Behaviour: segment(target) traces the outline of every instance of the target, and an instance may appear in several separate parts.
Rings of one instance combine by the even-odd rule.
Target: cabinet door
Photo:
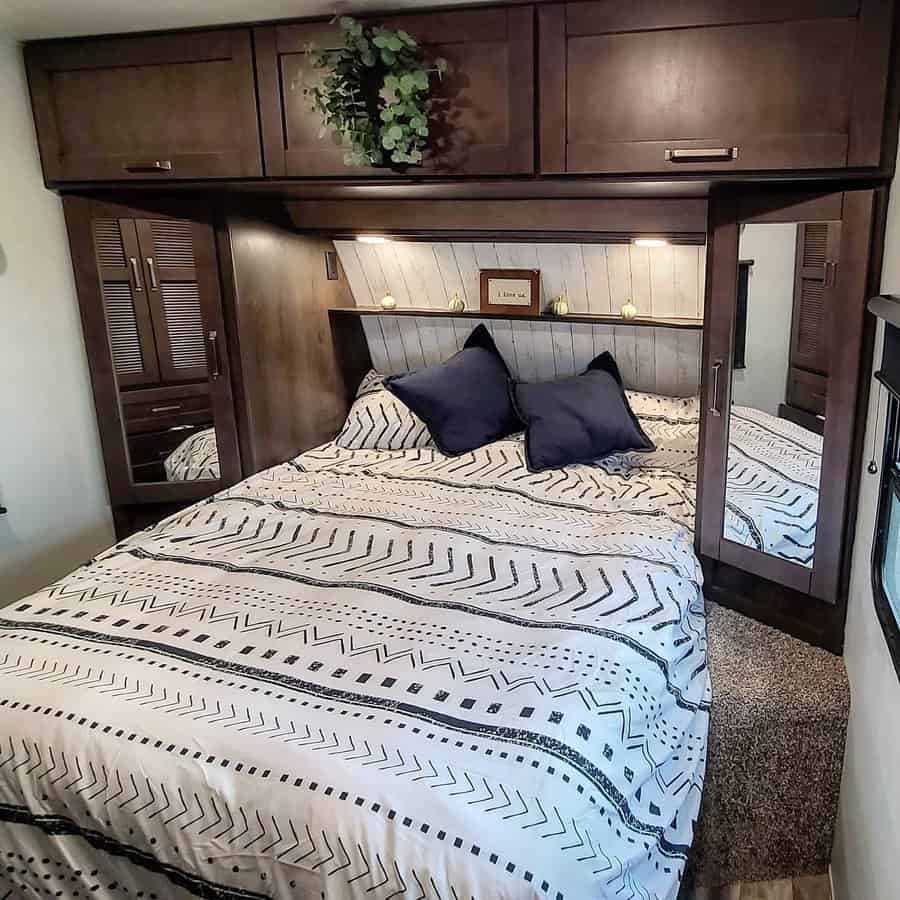
[[[186,220],[153,218],[136,220],[136,227],[157,350],[161,382],[180,382],[206,378],[208,373],[207,358],[208,333],[201,304],[204,294],[201,282],[203,273],[198,270],[195,249],[202,237],[194,232],[201,226]]]
[[[665,172],[825,169],[880,165],[893,7],[891,0],[718,0],[672,4],[644,1],[597,0],[541,7],[539,23],[540,59],[541,169],[544,173]]]
[[[261,166],[250,31],[236,29],[175,34],[31,44],[25,50],[33,107],[45,176],[47,182],[152,179],[187,179],[261,176]]]
[[[378,18],[379,23],[393,29],[405,29],[419,41],[427,58],[444,57],[450,65],[447,74],[433,81],[430,147],[423,166],[412,169],[432,174],[524,174],[533,173],[533,8],[525,6],[508,9],[457,10]],[[344,151],[333,144],[330,134],[321,135],[321,117],[311,109],[302,89],[316,78],[304,50],[311,41],[322,47],[334,46],[340,35],[336,27],[323,22],[257,27],[255,36],[266,171],[268,176],[353,176],[386,174],[390,171],[345,166]]]

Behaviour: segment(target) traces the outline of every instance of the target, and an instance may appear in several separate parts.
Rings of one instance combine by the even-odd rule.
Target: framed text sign
[[[480,271],[480,312],[531,314],[537,316],[540,312],[540,290],[539,271],[531,269],[486,269]]]

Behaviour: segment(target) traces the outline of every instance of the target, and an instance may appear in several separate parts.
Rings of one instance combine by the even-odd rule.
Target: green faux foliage
[[[436,59],[432,67],[426,67],[416,40],[408,32],[365,25],[346,15],[339,20],[345,45],[335,50],[322,50],[310,44],[306,49],[312,64],[323,76],[317,85],[304,88],[304,92],[323,119],[322,136],[331,128],[335,143],[346,148],[344,159],[346,165],[386,166],[392,168],[421,164],[429,133],[430,75],[435,72],[440,78],[447,68],[446,60]]]

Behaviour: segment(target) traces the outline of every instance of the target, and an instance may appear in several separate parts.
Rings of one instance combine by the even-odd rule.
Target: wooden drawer
[[[161,431],[175,426],[198,425],[213,422],[213,416],[208,384],[130,391],[122,393],[122,407],[126,430],[129,435]]]
[[[792,367],[789,371],[787,390],[787,400],[789,405],[816,415],[824,415],[827,397],[827,377]]]
[[[250,31],[244,28],[171,34],[28,44],[25,53],[35,120],[46,182],[157,179],[245,178],[262,175]]]
[[[393,29],[405,29],[418,40],[428,58],[443,57],[449,61],[449,72],[439,81],[434,81],[430,139],[437,145],[427,153],[423,167],[412,167],[410,174],[531,174],[534,170],[533,7],[521,6],[513,8],[441,11],[411,15],[379,17],[379,23]],[[254,33],[267,176],[337,176],[352,177],[390,174],[390,170],[345,166],[343,149],[334,146],[330,134],[320,137],[321,117],[311,110],[301,88],[314,76],[304,49],[310,41],[326,48],[340,39],[339,29],[326,23],[301,23],[258,27]]]
[[[880,165],[893,10],[891,0],[714,0],[671,4],[644,0],[597,0],[540,7],[539,19],[540,69],[541,169],[544,173],[639,173],[821,169]]]

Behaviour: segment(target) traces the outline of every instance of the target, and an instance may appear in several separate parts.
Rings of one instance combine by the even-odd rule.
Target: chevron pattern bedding
[[[521,440],[508,439],[450,460],[431,447],[399,451],[349,451],[331,444],[262,473],[118,545],[51,587],[0,612],[0,897],[207,898],[494,900],[676,897],[701,797],[710,698],[701,576],[692,548],[692,478],[665,468],[678,454],[602,467],[581,466],[531,476],[524,467]],[[680,423],[647,423],[655,440]]]
[[[728,539],[803,566],[812,567],[814,553],[823,438],[788,421],[750,407],[733,405],[731,409],[725,514],[725,535]]]
[[[181,481],[205,479],[217,479],[221,476],[215,429],[211,427],[194,433],[178,445],[164,461],[167,481]]]

